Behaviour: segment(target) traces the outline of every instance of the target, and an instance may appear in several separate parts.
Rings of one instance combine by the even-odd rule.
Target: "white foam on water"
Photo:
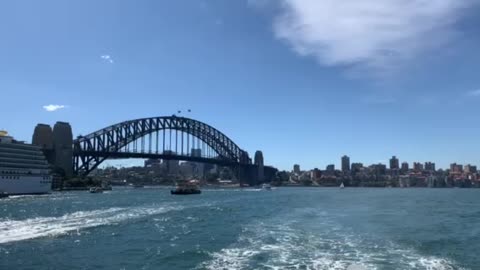
[[[212,261],[211,261],[204,266],[208,269],[237,270],[235,269],[248,269],[248,262],[250,261],[251,257],[259,253],[259,251],[255,251],[242,248],[232,248],[228,249],[225,249],[218,253],[214,253]]]
[[[123,221],[164,213],[174,210],[183,210],[182,206],[159,206],[155,207],[112,208],[89,211],[80,211],[63,215],[59,217],[40,217],[23,220],[0,220],[0,244],[5,243],[49,236],[56,236],[75,231],[79,232],[79,230],[89,228],[105,225],[111,225],[119,223]]]
[[[212,254],[210,260],[202,263],[196,268],[203,269],[267,269],[278,270],[282,269],[331,270],[368,270],[382,269],[387,266],[402,269],[446,270],[463,269],[450,260],[434,257],[426,257],[419,254],[415,250],[402,248],[393,243],[374,243],[370,240],[361,238],[338,227],[333,226],[329,229],[322,228],[320,232],[311,233],[299,230],[290,225],[266,225],[261,223],[246,226],[236,242],[230,246]]]
[[[423,268],[421,269],[434,270],[448,270],[465,269],[456,267],[450,262],[448,260],[436,258],[434,257],[421,257],[418,261],[411,263],[412,269]]]

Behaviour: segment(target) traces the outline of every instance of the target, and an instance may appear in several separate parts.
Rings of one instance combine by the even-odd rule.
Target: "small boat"
[[[9,194],[5,192],[1,192],[0,190],[0,200],[1,198],[5,198],[9,197]]]
[[[190,182],[181,183],[177,183],[175,189],[171,190],[171,194],[174,195],[184,195],[201,194],[201,191],[198,186],[197,181],[188,181]]]
[[[265,183],[263,184],[262,185],[262,189],[265,190],[269,190],[270,192],[271,188],[271,185],[266,183]]]
[[[340,189],[343,189],[345,187],[343,181],[340,186]]]
[[[90,193],[103,193],[103,189],[99,187],[91,187],[89,190]]]

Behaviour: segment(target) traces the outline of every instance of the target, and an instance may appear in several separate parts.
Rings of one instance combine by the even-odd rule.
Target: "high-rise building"
[[[399,159],[395,157],[397,156],[392,156],[392,159],[391,157],[389,164],[390,162],[390,169],[392,170],[397,169],[398,171],[399,167]]]
[[[413,165],[413,170],[419,172],[419,171],[423,171],[424,167],[422,163],[418,162],[414,162]]]
[[[293,172],[297,174],[300,174],[301,170],[300,169],[300,165],[299,164],[295,164],[293,167]]]
[[[407,172],[409,170],[409,166],[408,162],[402,162],[401,167],[401,171],[403,172]]]
[[[430,162],[426,162],[425,165],[425,170],[428,171],[434,172],[436,170],[435,167],[435,163]]]
[[[344,155],[341,159],[341,163],[342,167],[341,165],[342,172],[349,172],[350,170],[350,158],[348,156]]]

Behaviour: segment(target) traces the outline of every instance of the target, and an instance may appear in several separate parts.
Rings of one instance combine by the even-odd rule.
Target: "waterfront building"
[[[450,166],[450,173],[460,174],[463,173],[463,166],[461,164],[453,163]]]
[[[301,170],[300,169],[300,165],[299,164],[295,164],[293,167],[293,172],[297,174],[300,174]]]
[[[316,181],[320,180],[321,176],[321,171],[317,168],[316,168],[312,170],[311,173],[311,179],[312,181]]]
[[[404,173],[408,172],[409,168],[409,166],[408,162],[402,162],[401,167],[401,171]]]
[[[422,163],[418,162],[414,162],[413,165],[413,170],[417,172],[420,172],[424,170],[424,167]]]
[[[388,167],[384,164],[378,163],[380,164],[375,164],[371,166],[371,170],[372,168],[374,173],[376,175],[385,175],[386,173],[386,167]]]
[[[399,167],[399,160],[400,159],[396,158],[396,156],[392,156],[392,158],[390,160],[390,169],[395,170],[393,169],[397,169],[398,171]]]
[[[363,167],[363,164],[361,163],[352,163],[351,166],[351,170],[352,174],[355,174],[361,171]]]
[[[344,155],[341,159],[341,168],[342,172],[344,172],[345,173],[350,171],[350,158],[348,156]]]
[[[477,166],[475,166],[468,164],[469,165],[465,165],[464,168],[464,172],[470,174],[477,173]]]
[[[428,171],[434,172],[435,170],[435,163],[430,162],[426,162],[425,165],[425,170]]]
[[[333,164],[328,165],[326,167],[326,171],[332,173],[335,171],[335,165]]]

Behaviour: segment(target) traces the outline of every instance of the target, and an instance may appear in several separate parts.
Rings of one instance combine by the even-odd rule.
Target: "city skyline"
[[[298,163],[293,163],[290,169],[285,170],[287,171],[298,172],[301,168],[301,171],[310,171],[315,169],[324,170],[328,170],[328,167],[333,165],[336,170],[344,172],[350,171],[354,164],[361,164],[363,168],[376,165],[385,165],[387,169],[391,169],[404,170],[403,166],[407,165],[407,170],[414,169],[416,164],[420,165],[422,170],[434,171],[441,170],[452,170],[452,166],[460,166],[461,170],[467,167],[477,167],[478,165],[474,163],[466,163],[464,164],[453,161],[445,167],[438,167],[436,162],[431,160],[429,161],[417,161],[419,160],[411,161],[402,160],[397,156],[393,156],[384,162],[370,163],[365,163],[361,160],[356,159],[352,160],[350,156],[346,155],[342,155],[339,159],[338,163],[331,162],[322,167],[323,166],[317,166],[310,168],[301,167],[303,166]],[[396,159],[396,163],[391,162]],[[344,163],[344,160],[347,160],[347,163]],[[392,166],[392,164],[396,164],[397,166]],[[348,170],[344,168],[347,166]],[[299,169],[297,171],[297,165]]]
[[[215,1],[177,1],[166,3],[143,1],[136,3],[110,1],[94,2],[27,1],[3,3],[0,12],[0,32],[5,42],[0,43],[0,87],[9,99],[0,106],[1,119],[0,128],[8,131],[19,140],[31,141],[32,130],[38,122],[52,125],[57,121],[70,122],[75,138],[122,121],[147,117],[172,115],[181,110],[181,115],[216,126],[253,156],[258,149],[263,152],[265,163],[289,171],[295,161],[305,168],[324,167],[333,162],[340,169],[339,157],[348,152],[352,162],[388,164],[389,157],[396,154],[401,160],[435,162],[438,168],[447,168],[451,163],[480,164],[480,145],[476,137],[480,129],[475,118],[479,113],[480,84],[477,73],[480,57],[476,50],[480,43],[479,2],[446,0],[438,4],[416,0],[417,5],[400,6],[396,1],[370,1],[358,10],[353,2],[345,3],[344,9],[335,8],[326,1],[245,1],[230,3]],[[378,20],[365,19],[370,11]],[[130,159],[123,164],[142,164]],[[320,15],[312,19],[309,9]]]

